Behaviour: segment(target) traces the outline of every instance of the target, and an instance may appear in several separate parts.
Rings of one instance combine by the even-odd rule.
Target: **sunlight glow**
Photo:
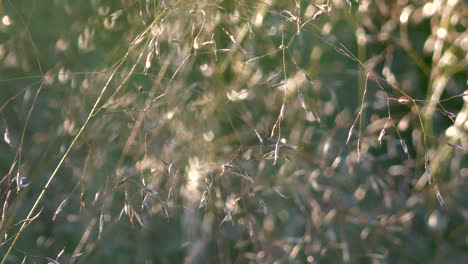
[[[5,15],[7,16],[3,16],[2,21],[3,25],[8,26],[9,26],[13,23],[12,22],[9,16]]]

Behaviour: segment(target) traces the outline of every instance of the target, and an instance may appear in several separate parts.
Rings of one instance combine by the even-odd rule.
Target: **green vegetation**
[[[0,110],[3,139],[0,143],[0,260],[9,263],[468,263],[468,163],[467,30],[468,21],[462,0],[409,1],[295,0],[149,0],[15,1],[0,1]]]

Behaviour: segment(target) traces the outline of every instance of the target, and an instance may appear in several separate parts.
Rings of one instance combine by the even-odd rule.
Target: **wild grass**
[[[87,1],[42,5],[38,2],[3,2],[1,32],[8,39],[0,45],[0,109],[4,134],[2,145],[0,193],[2,207],[0,253],[3,263],[33,262],[72,263],[102,262],[195,263],[414,262],[456,262],[466,259],[466,204],[466,127],[468,114],[466,84],[466,21],[459,1],[411,1],[407,2],[353,1],[146,1],[107,2]]]

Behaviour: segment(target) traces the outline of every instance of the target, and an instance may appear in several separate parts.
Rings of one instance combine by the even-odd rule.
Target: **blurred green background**
[[[151,0],[18,1],[2,0],[0,7],[0,127],[4,138],[0,143],[0,204],[3,210],[0,225],[0,257],[8,263],[468,263],[468,179],[467,134],[468,126],[467,57],[468,43],[466,6],[458,0],[412,1],[373,1],[233,0],[229,1]]]

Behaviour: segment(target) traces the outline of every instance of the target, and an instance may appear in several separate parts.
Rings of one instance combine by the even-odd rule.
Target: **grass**
[[[5,15],[0,30],[8,37],[1,47],[0,108],[4,132],[1,159],[3,175],[0,185],[2,205],[0,253],[2,263],[31,262],[207,262],[269,262],[284,263],[323,262],[455,262],[467,258],[464,223],[466,207],[466,137],[463,132],[467,114],[464,32],[459,30],[465,23],[457,0],[443,5],[421,2],[375,4],[367,1],[323,1],[315,4],[300,0],[287,2],[273,1],[201,1],[130,1],[108,6],[97,2],[57,3],[45,7],[38,4],[4,2]]]

